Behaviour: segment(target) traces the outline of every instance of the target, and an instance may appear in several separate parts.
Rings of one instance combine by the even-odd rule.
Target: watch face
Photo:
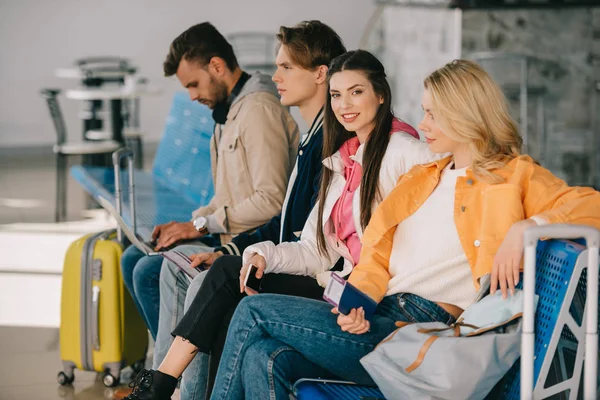
[[[195,229],[199,231],[205,229],[206,223],[206,218],[204,217],[200,217],[196,219],[193,224]]]

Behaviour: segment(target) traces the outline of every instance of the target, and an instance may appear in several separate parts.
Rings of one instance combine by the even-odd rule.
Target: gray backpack
[[[399,328],[382,341],[373,351],[361,359],[361,363],[374,380],[388,400],[399,399],[483,399],[506,373],[520,356],[521,336],[521,320],[523,309],[523,296],[521,290],[515,290],[515,294],[503,300],[499,291],[494,295],[489,295],[471,306],[460,316],[456,323],[449,326],[442,323],[397,323]]]

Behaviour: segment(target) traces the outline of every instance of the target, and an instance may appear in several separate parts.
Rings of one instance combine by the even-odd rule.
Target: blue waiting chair
[[[208,108],[196,102],[191,101],[185,92],[177,92],[174,97],[171,109],[165,125],[164,134],[159,144],[151,173],[135,170],[136,200],[136,214],[138,233],[143,237],[148,237],[152,229],[155,225],[172,221],[185,221],[190,219],[193,211],[200,206],[207,205],[214,193],[212,179],[210,155],[210,146],[214,125],[211,112]],[[111,213],[116,209],[115,190],[115,178],[113,168],[76,165],[71,168],[71,175],[99,204],[112,205]],[[123,192],[124,219],[131,224],[128,197],[129,193]],[[122,187],[127,188],[127,174],[122,174]]]
[[[536,285],[536,293],[539,297],[535,318],[534,373],[533,377],[535,398],[577,398],[582,378],[583,355],[585,339],[585,330],[584,309],[586,296],[587,278],[587,253],[585,246],[574,241],[564,240],[539,241],[537,246]],[[297,400],[375,400],[386,399],[378,389],[365,387],[346,382],[311,379],[301,379],[295,383],[293,393]],[[520,399],[520,364],[518,360],[505,376],[488,395],[487,399]]]

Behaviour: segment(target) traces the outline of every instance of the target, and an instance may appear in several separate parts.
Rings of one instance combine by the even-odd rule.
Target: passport
[[[334,272],[333,272],[322,297],[329,303],[338,308],[339,312],[346,315],[354,308],[358,309],[362,306],[365,313],[365,318],[370,321],[377,307],[377,303],[367,295],[359,290],[351,284]]]

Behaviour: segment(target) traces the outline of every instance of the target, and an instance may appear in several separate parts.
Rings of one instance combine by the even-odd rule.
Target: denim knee
[[[185,296],[184,307],[184,313],[188,311],[194,299],[198,293],[207,274],[207,271],[203,271],[195,277],[189,285]]]
[[[158,291],[158,283],[160,279],[160,274],[163,258],[155,256],[154,257],[144,256],[137,263],[133,270],[132,279],[135,290],[141,289],[143,290],[155,285]]]
[[[123,280],[127,288],[133,293],[134,288],[133,285],[133,274],[135,267],[140,260],[146,255],[135,247],[136,246],[131,245],[126,249],[122,255],[121,260],[121,267]]]
[[[257,308],[260,309],[260,304],[257,304],[257,302],[262,295],[245,296],[239,303],[234,312],[231,324],[236,323],[239,325],[247,325],[248,322],[254,320],[254,315],[253,311]]]

